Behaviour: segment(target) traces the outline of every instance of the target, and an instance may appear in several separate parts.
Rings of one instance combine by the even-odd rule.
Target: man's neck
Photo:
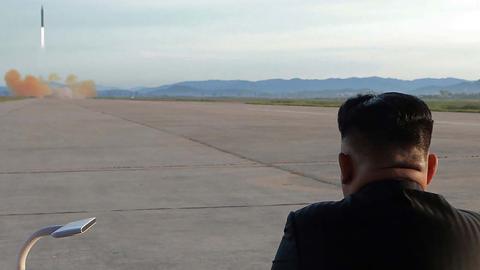
[[[385,179],[394,179],[412,181],[418,183],[425,191],[426,187],[425,173],[419,170],[410,168],[386,167],[372,170],[364,174],[356,180],[353,188],[356,192],[364,186],[372,182],[381,181]]]

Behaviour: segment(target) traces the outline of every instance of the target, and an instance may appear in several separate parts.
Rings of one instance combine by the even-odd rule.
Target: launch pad
[[[98,217],[97,227],[86,237],[74,238],[63,243],[45,241],[28,260],[39,269],[75,269],[76,265],[92,269],[268,269],[282,235],[284,223],[289,212],[311,202],[341,199],[336,161],[339,143],[336,125],[336,109],[277,106],[261,106],[232,103],[96,100],[28,99],[0,104],[0,145],[3,154],[0,160],[0,205],[2,245],[0,268],[7,269],[15,266],[15,256],[25,236],[34,229],[54,219],[60,223],[91,216]],[[456,206],[480,211],[478,170],[480,163],[480,114],[434,113],[435,124],[432,150],[440,155],[440,169],[429,190],[443,194]]]

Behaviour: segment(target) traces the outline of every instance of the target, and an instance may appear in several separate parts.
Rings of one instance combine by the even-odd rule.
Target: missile
[[[45,38],[44,21],[44,13],[43,4],[41,7],[41,32],[40,30],[41,38],[41,48],[44,48],[45,46]]]

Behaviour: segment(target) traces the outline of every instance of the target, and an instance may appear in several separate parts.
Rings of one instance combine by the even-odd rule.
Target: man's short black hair
[[[429,146],[430,146],[433,123],[431,112],[426,104],[418,98],[410,95],[392,92],[377,95],[369,94],[357,96],[349,99],[343,103],[338,112],[338,124],[342,139],[354,134],[361,137],[361,143],[380,150],[383,148],[416,147],[428,153]]]

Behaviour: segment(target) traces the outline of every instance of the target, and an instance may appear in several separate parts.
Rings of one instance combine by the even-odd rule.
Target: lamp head
[[[96,222],[96,217],[91,217],[93,218],[89,218],[72,222],[69,223],[64,225],[56,230],[52,233],[50,235],[55,238],[60,238],[67,237],[83,233],[93,226]]]

